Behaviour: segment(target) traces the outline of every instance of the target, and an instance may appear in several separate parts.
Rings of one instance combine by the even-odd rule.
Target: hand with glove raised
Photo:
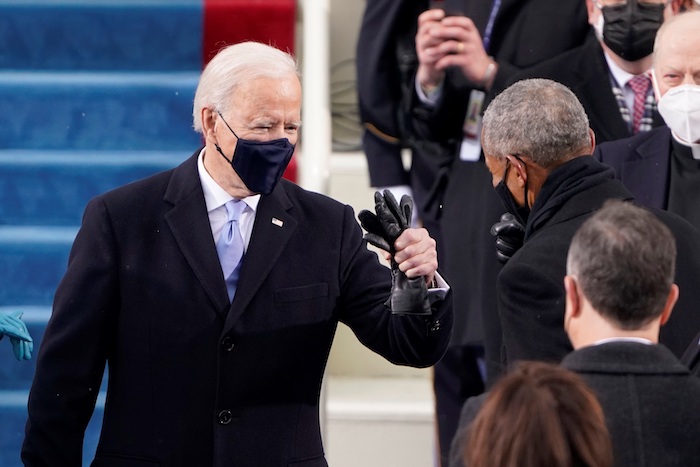
[[[0,339],[5,335],[9,335],[14,354],[17,360],[30,360],[33,349],[33,340],[30,335],[24,322],[20,319],[22,315],[22,311],[6,312],[0,311]]]
[[[501,220],[492,226],[490,231],[496,238],[496,250],[497,258],[503,265],[518,251],[523,244],[525,230],[523,225],[515,219],[512,213],[506,213],[501,216]]]
[[[434,240],[430,238],[426,230],[409,228],[412,216],[413,202],[409,196],[403,196],[399,204],[390,191],[386,190],[382,193],[375,191],[375,213],[363,209],[358,215],[361,224],[367,232],[364,237],[369,243],[389,253],[392,273],[392,286],[391,295],[387,303],[394,314],[431,315],[431,310],[426,282],[426,278],[431,280],[437,268],[437,257]]]

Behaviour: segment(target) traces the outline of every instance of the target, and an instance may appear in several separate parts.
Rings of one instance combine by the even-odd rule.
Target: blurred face
[[[651,56],[656,33],[662,23],[678,9],[678,0],[674,3],[662,0],[587,0],[589,22],[594,28],[601,45],[607,54],[611,58],[624,70],[632,74],[639,74],[647,70],[651,65]]]
[[[687,146],[700,145],[700,15],[697,11],[680,15],[662,31],[656,46],[653,75],[658,103],[658,110],[667,125],[671,130],[676,140]],[[693,151],[693,157],[700,160],[700,151]]]
[[[627,0],[586,0],[588,11],[588,15],[589,23],[596,28],[602,18],[601,8],[608,6],[617,6],[624,5],[629,1]],[[662,4],[666,7],[664,11],[664,18],[667,19],[678,9],[678,0],[629,0],[630,1],[637,1],[638,4],[649,5]]]
[[[654,66],[654,74],[659,93],[658,98],[664,95],[670,88],[685,84],[700,85],[700,26],[686,22],[676,24],[677,28],[667,30],[657,48]]]

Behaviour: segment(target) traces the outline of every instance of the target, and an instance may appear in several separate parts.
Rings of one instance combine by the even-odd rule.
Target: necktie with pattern
[[[240,215],[246,206],[245,202],[235,199],[225,204],[228,216],[228,221],[225,225],[216,246],[227,288],[229,299],[232,301],[235,294],[237,282],[239,275],[241,263],[244,253],[244,245],[238,223]]]
[[[645,103],[647,98],[647,94],[651,83],[649,76],[646,74],[642,74],[634,77],[627,83],[634,92],[634,102],[632,116],[632,129],[635,134],[639,132],[640,124],[644,115],[645,109]]]

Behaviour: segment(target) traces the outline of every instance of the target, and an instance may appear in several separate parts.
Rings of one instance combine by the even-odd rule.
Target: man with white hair
[[[194,98],[194,128],[203,135],[206,144],[177,168],[98,196],[89,203],[71,253],[67,272],[56,292],[53,312],[43,337],[29,400],[29,418],[21,457],[26,466],[81,466],[83,436],[94,407],[106,363],[109,377],[102,429],[93,466],[189,467],[196,466],[326,466],[319,424],[319,395],[324,370],[338,321],[348,325],[364,345],[396,364],[424,367],[434,364],[446,349],[453,320],[449,298],[429,300],[426,284],[438,277],[435,244],[424,229],[406,228],[411,215],[410,202],[402,199],[400,206],[390,197],[376,194],[377,213],[363,216],[374,241],[392,252],[392,272],[368,249],[350,207],[280,179],[296,145],[301,123],[301,86],[294,58],[262,43],[240,43],[221,50],[204,69]]]
[[[700,229],[700,206],[697,201],[700,197],[700,10],[681,14],[667,21],[659,30],[655,44],[652,74],[657,92],[658,108],[666,124],[645,134],[601,144],[594,154],[598,159],[614,168],[616,175],[642,204],[671,211],[683,217]]]

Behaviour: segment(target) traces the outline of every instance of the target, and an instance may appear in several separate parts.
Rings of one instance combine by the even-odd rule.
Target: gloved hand
[[[515,219],[512,213],[506,213],[501,216],[501,220],[492,226],[490,231],[492,235],[496,236],[496,250],[497,258],[501,264],[505,264],[520,248],[523,244],[525,230],[523,225]]]
[[[367,232],[364,237],[367,242],[390,253],[391,257],[392,286],[391,295],[387,303],[394,314],[431,315],[427,286],[424,277],[409,278],[399,268],[394,259],[395,250],[394,243],[403,231],[409,227],[412,219],[413,203],[412,198],[404,194],[399,205],[390,190],[386,190],[382,193],[375,191],[375,213],[363,209],[358,215],[361,225]]]
[[[22,315],[22,311],[16,311],[12,312],[0,312],[0,340],[3,335],[9,335],[15,357],[19,360],[30,360],[33,349],[33,340],[30,335],[24,322],[20,319]]]

